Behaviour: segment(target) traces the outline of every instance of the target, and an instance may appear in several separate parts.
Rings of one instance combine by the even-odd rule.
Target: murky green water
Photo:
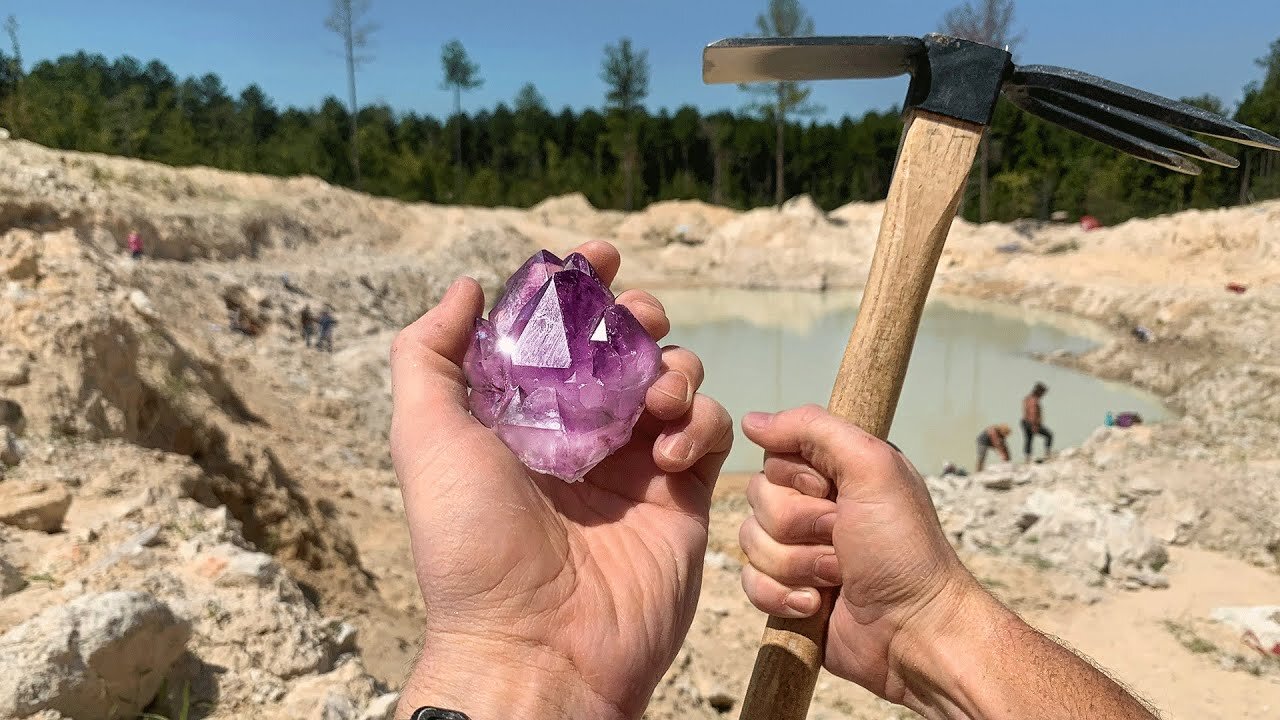
[[[1016,460],[1021,458],[1020,400],[1038,380],[1051,388],[1043,401],[1045,425],[1055,434],[1055,449],[1077,445],[1104,421],[1106,411],[1137,411],[1150,423],[1166,414],[1157,399],[1141,391],[1033,360],[1030,354],[1056,350],[1083,351],[1097,343],[1097,328],[1069,318],[973,301],[939,300],[927,306],[890,438],[925,473],[937,472],[947,460],[973,469],[975,436],[987,425],[1003,422],[1015,429],[1009,444]],[[825,405],[854,320],[858,298],[851,292],[822,294],[791,292],[701,289],[658,291],[674,324],[667,342],[690,347],[702,357],[708,374],[702,391],[723,402],[737,420],[750,410],[777,410],[811,402]],[[725,469],[750,472],[760,467],[760,450],[740,437]]]

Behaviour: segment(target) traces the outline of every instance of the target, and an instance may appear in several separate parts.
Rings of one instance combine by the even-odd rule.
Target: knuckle
[[[809,427],[816,423],[821,421],[827,414],[825,410],[816,404],[811,403],[801,406],[795,410],[796,418],[803,427]]]
[[[753,536],[755,521],[754,515],[750,515],[742,524],[739,529],[738,537],[739,545],[743,552],[749,557],[752,555],[754,548]]]
[[[890,445],[885,442],[872,437],[867,437],[862,448],[862,453],[868,466],[876,471],[883,472],[896,467],[897,463],[897,454]]]
[[[773,534],[774,539],[780,542],[795,542],[799,539],[797,531],[797,512],[790,504],[776,501],[769,504],[766,509],[772,520]]]

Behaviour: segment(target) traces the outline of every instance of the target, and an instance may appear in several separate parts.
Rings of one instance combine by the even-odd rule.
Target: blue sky
[[[604,92],[598,75],[603,46],[626,34],[648,51],[652,67],[649,107],[696,105],[704,109],[741,108],[745,99],[733,86],[703,86],[700,76],[700,48],[709,41],[748,32],[766,0],[650,0],[643,2],[564,0],[497,0],[483,1],[373,0],[371,18],[380,26],[359,79],[361,103],[383,101],[395,108],[442,115],[449,111],[450,95],[440,89],[439,47],[450,38],[460,38],[480,66],[485,86],[464,96],[464,107],[473,109],[511,100],[522,83],[534,82],[553,108],[599,106]],[[0,0],[0,13],[18,16],[27,62],[84,49],[112,57],[127,53],[144,60],[159,58],[181,75],[217,72],[234,93],[255,81],[281,105],[315,106],[325,95],[345,93],[344,69],[337,39],[322,26],[329,0]],[[1238,100],[1243,84],[1260,76],[1254,62],[1280,34],[1280,0],[1177,3],[1170,0],[1056,2],[1020,0],[1018,24],[1026,37],[1017,54],[1020,62],[1071,66],[1173,97],[1210,92],[1231,103]],[[819,34],[923,34],[934,30],[952,0],[905,2],[859,2],[855,0],[807,0]],[[905,80],[819,83],[813,96],[830,117],[897,105],[905,92]]]

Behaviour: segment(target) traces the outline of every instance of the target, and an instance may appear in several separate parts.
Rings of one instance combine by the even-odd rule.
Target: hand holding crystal
[[[400,333],[392,347],[393,414],[390,447],[406,506],[416,570],[427,609],[424,649],[404,690],[399,718],[418,705],[432,704],[467,711],[474,720],[495,717],[639,718],[657,681],[675,656],[692,620],[700,581],[712,489],[732,440],[731,419],[719,403],[697,393],[703,367],[693,352],[672,346],[662,350],[658,378],[643,396],[643,411],[629,441],[572,484],[528,469],[491,430],[471,415],[462,363],[485,300],[477,283],[465,277],[455,282],[436,307]],[[649,293],[628,290],[616,299],[656,341],[670,329],[663,306]],[[617,251],[608,243],[592,242],[577,249],[607,286],[620,265]]]

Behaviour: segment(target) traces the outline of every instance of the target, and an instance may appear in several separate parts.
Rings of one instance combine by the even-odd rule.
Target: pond
[[[930,301],[924,315],[890,437],[923,473],[937,473],[948,460],[972,470],[976,435],[989,424],[1008,423],[1013,430],[1009,444],[1015,460],[1021,460],[1020,400],[1038,380],[1050,388],[1043,401],[1044,423],[1054,434],[1055,450],[1078,445],[1103,422],[1107,412],[1137,411],[1146,422],[1158,421],[1167,414],[1157,398],[1143,391],[1038,361],[1031,355],[1059,350],[1081,352],[1097,345],[1103,337],[1098,327],[1070,317],[977,301],[945,298]],[[748,410],[774,411],[807,403],[825,405],[856,314],[859,297],[853,292],[818,293],[721,289],[669,289],[654,292],[666,306],[674,328],[664,343],[680,344],[697,352],[705,363],[707,378],[701,390],[723,403],[738,422]],[[761,451],[739,436],[725,470],[747,473],[760,468]],[[1036,439],[1035,454],[1042,453],[1042,439]]]

